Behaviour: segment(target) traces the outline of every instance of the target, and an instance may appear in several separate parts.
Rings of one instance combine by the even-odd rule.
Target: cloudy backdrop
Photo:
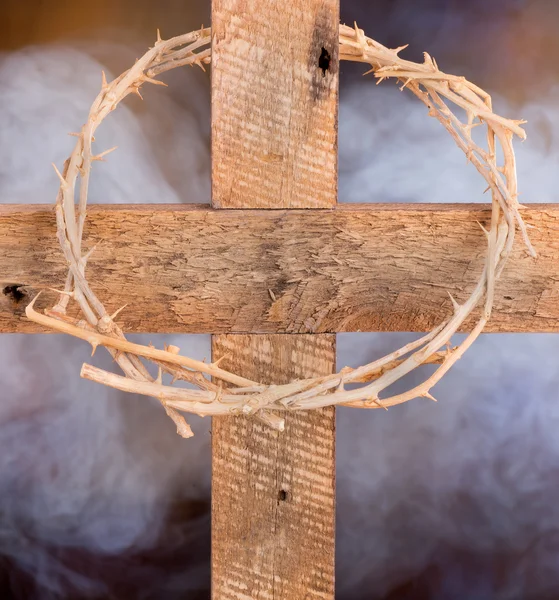
[[[438,405],[420,400],[385,411],[338,410],[337,510],[337,597],[341,600],[390,599],[541,600],[559,597],[559,335],[483,335],[437,388]],[[79,379],[79,366],[91,353],[85,344],[57,335],[0,335],[0,597],[18,599],[128,598],[173,600],[209,598],[210,420],[195,420],[195,438],[186,441],[176,436],[174,427],[154,401],[103,388]],[[0,13],[0,203],[52,203],[58,185],[50,163],[61,165],[74,143],[65,133],[79,129],[99,88],[102,68],[116,76],[152,43],[157,26],[166,38],[209,23],[209,4],[169,0],[75,2],[3,0]],[[559,5],[543,0],[453,0],[342,1],[342,21],[357,20],[370,36],[395,47],[410,42],[407,58],[418,60],[425,49],[435,57],[443,71],[466,75],[493,94],[495,110],[506,116],[528,119],[528,140],[517,147],[521,202],[554,202],[559,166]],[[340,202],[478,202],[485,185],[443,130],[412,97],[387,81],[381,86],[362,76],[363,65],[341,65],[340,141]],[[120,146],[92,179],[90,200],[97,203],[209,202],[209,77],[197,69],[168,73],[169,90],[147,89],[145,104],[132,97],[104,125],[97,137],[100,148]],[[338,335],[338,367],[362,364],[406,342],[413,333]],[[210,355],[208,336],[166,336],[165,341],[200,359]],[[162,346],[163,336],[132,336]],[[99,353],[97,364],[110,368],[110,361]]]

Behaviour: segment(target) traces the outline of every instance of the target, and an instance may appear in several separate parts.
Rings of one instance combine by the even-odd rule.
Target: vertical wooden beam
[[[336,204],[337,174],[338,26],[339,20],[339,0],[212,0],[212,204],[220,208],[327,208]],[[285,432],[278,433],[252,419],[237,416],[214,420],[212,427],[212,600],[239,599],[334,599],[335,453],[335,410],[326,410],[287,415]],[[214,360],[227,355],[224,365],[263,383],[332,373],[335,365],[335,337],[331,335],[225,335],[213,337],[212,350]]]
[[[334,599],[334,468],[335,448],[334,409],[328,409],[287,416],[285,431],[280,433],[252,419],[233,417],[212,420],[212,587],[214,600],[233,599]],[[212,350],[215,356],[232,355],[226,366],[254,379],[280,383],[303,377],[330,374],[335,360],[335,337],[331,335],[274,335],[214,335]]]
[[[329,208],[337,202],[337,129],[339,0],[212,0],[212,204],[221,208]]]

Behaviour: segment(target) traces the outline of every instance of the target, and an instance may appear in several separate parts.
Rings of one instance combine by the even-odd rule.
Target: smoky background
[[[439,404],[420,400],[386,411],[337,410],[337,599],[548,599],[559,597],[559,509],[555,500],[559,492],[559,335],[484,335],[435,389]],[[10,599],[136,598],[141,599],[209,598],[210,522],[210,420],[194,419],[194,439],[182,441],[155,401],[103,388],[79,379],[79,365],[90,357],[86,345],[59,335],[1,335],[0,340],[0,597]],[[210,23],[208,2],[130,0],[83,2],[2,0],[0,10],[0,203],[52,203],[58,183],[49,163],[62,164],[74,142],[65,134],[80,127],[100,86],[100,69],[116,77],[153,43],[157,27],[166,38]],[[492,93],[495,109],[506,116],[527,119],[528,141],[516,144],[521,198],[524,203],[557,201],[554,187],[559,173],[559,4],[543,0],[430,0],[342,0],[342,23],[358,22],[368,35],[389,46],[411,45],[403,56],[418,61],[427,50],[445,71],[464,75]],[[485,202],[483,182],[435,119],[428,119],[423,106],[389,81],[376,87],[363,65],[343,64],[340,83],[339,190],[341,202]],[[132,97],[99,129],[97,148],[119,147],[92,177],[90,201],[102,203],[204,203],[210,200],[209,76],[198,69],[185,69],[165,75],[169,89],[146,89],[144,103]],[[369,361],[408,341],[414,334],[339,334],[337,368]],[[161,346],[164,340],[196,358],[210,357],[209,336],[131,336]],[[110,360],[99,351],[95,364],[110,369]]]

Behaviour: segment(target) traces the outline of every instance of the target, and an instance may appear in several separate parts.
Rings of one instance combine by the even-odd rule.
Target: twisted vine
[[[86,123],[76,135],[77,142],[61,173],[55,166],[60,182],[56,203],[57,237],[69,267],[65,286],[55,306],[43,314],[34,309],[36,297],[25,311],[29,319],[47,328],[85,340],[94,349],[104,345],[124,374],[114,374],[84,363],[81,370],[82,377],[125,391],[152,396],[159,400],[183,437],[194,435],[181,412],[215,416],[231,414],[253,415],[279,431],[284,429],[283,411],[310,409],[332,405],[341,405],[359,408],[386,408],[419,397],[432,398],[431,389],[474,342],[491,316],[495,285],[509,257],[518,227],[530,254],[536,256],[520,213],[513,142],[514,135],[524,139],[523,121],[510,120],[493,113],[490,95],[463,78],[441,72],[434,59],[426,53],[421,64],[400,59],[399,54],[405,47],[390,49],[367,37],[360,28],[341,25],[340,30],[340,59],[368,63],[378,83],[386,79],[395,79],[427,106],[429,114],[442,124],[488,184],[493,199],[490,230],[483,229],[486,247],[485,266],[469,298],[461,304],[450,296],[452,311],[446,320],[431,332],[380,359],[355,369],[346,367],[335,375],[295,381],[282,385],[262,385],[221,368],[217,362],[209,364],[180,355],[175,345],[159,349],[129,342],[115,320],[121,309],[111,316],[91,289],[86,276],[86,264],[94,249],[84,255],[82,247],[90,173],[93,163],[102,159],[115,148],[95,155],[92,150],[95,130],[129,93],[141,96],[140,88],[145,84],[165,85],[155,77],[171,69],[186,65],[203,67],[211,61],[211,30],[207,28],[163,41],[158,33],[155,45],[127,71],[108,84],[103,73],[101,90],[91,107]],[[437,364],[435,371],[420,384],[403,393],[382,398],[380,393],[408,373],[424,364]],[[458,346],[451,346],[451,337],[482,302],[483,310],[473,329]],[[487,128],[487,150],[473,141],[472,129],[482,124]],[[192,384],[199,389],[185,389],[162,384],[163,373]],[[83,316],[80,321],[65,314],[70,300],[77,302]],[[159,375],[153,378],[141,359],[147,359],[159,366]],[[462,109],[466,116],[464,123],[450,107]],[[345,386],[351,383],[364,383],[361,387],[348,390]],[[499,148],[503,158],[501,165],[496,158]],[[78,190],[77,210],[75,199],[76,186]]]

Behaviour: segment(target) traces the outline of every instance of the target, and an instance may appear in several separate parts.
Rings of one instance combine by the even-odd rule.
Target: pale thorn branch
[[[114,151],[119,147],[115,146],[102,152],[96,155],[93,155],[91,158],[92,161],[104,161],[104,157],[108,155],[110,153]]]
[[[140,87],[145,83],[166,86],[155,77],[171,69],[186,65],[203,67],[211,61],[211,29],[205,28],[164,41],[159,31],[154,46],[127,71],[109,83],[102,72],[101,89],[91,107],[86,123],[76,137],[76,144],[61,173],[54,165],[60,185],[56,203],[57,237],[69,269],[65,285],[54,308],[40,315],[34,308],[35,300],[25,309],[28,318],[49,329],[72,335],[89,343],[94,353],[98,346],[105,346],[125,375],[111,374],[86,364],[81,368],[83,377],[126,391],[155,397],[161,402],[180,435],[191,437],[192,431],[178,410],[202,415],[249,414],[280,432],[285,421],[273,411],[310,409],[339,404],[360,408],[385,408],[420,397],[436,400],[430,390],[471,345],[483,329],[491,314],[495,285],[510,255],[518,225],[530,254],[535,255],[519,210],[516,165],[512,141],[514,135],[524,139],[523,121],[503,118],[493,112],[490,95],[464,78],[441,72],[434,58],[425,52],[423,63],[413,63],[398,56],[407,46],[390,49],[367,37],[356,25],[352,28],[340,25],[340,59],[368,63],[378,83],[386,79],[396,80],[426,105],[429,114],[441,123],[487,183],[492,195],[492,215],[489,231],[480,223],[486,248],[486,262],[477,284],[461,305],[450,295],[453,313],[431,332],[382,358],[356,369],[345,368],[331,376],[295,381],[281,385],[262,385],[221,368],[221,359],[210,364],[181,356],[177,347],[169,346],[162,350],[129,342],[115,320],[122,308],[110,315],[92,290],[85,274],[87,261],[92,250],[83,257],[81,249],[92,163],[103,159],[113,149],[94,155],[91,148],[96,130],[105,118],[131,93],[141,96]],[[408,373],[426,363],[438,366],[426,380],[406,392],[386,398],[379,398],[380,393]],[[456,347],[451,346],[451,337],[483,302],[483,311],[469,335]],[[482,125],[487,128],[487,150],[473,141],[471,129]],[[184,380],[199,388],[192,390],[163,385],[163,373],[171,374],[173,381]],[[85,320],[75,320],[65,314],[70,299],[77,301]],[[151,376],[143,363],[146,358],[159,367],[157,379]],[[466,122],[460,120],[449,106],[465,110]],[[79,178],[79,206],[76,210],[73,191]],[[365,383],[361,388],[347,390],[348,383]],[[497,164],[497,152],[500,148],[504,159],[503,164]]]
[[[458,312],[460,309],[460,305],[455,299],[449,291],[447,292],[449,296],[453,306],[455,312]]]
[[[253,386],[255,382],[231,373],[207,363],[147,346],[133,343],[123,339],[112,337],[93,331],[89,331],[75,325],[39,313],[34,309],[34,305],[39,295],[38,293],[33,300],[26,308],[26,314],[27,318],[47,328],[72,335],[89,343],[103,346],[151,359],[159,360],[171,364],[183,366],[199,372],[205,373],[211,376],[220,378],[229,383],[240,386]]]
[[[68,182],[67,181],[60,172],[56,165],[53,162],[52,165],[54,169],[56,174],[60,181],[61,190],[65,190],[68,186]]]

